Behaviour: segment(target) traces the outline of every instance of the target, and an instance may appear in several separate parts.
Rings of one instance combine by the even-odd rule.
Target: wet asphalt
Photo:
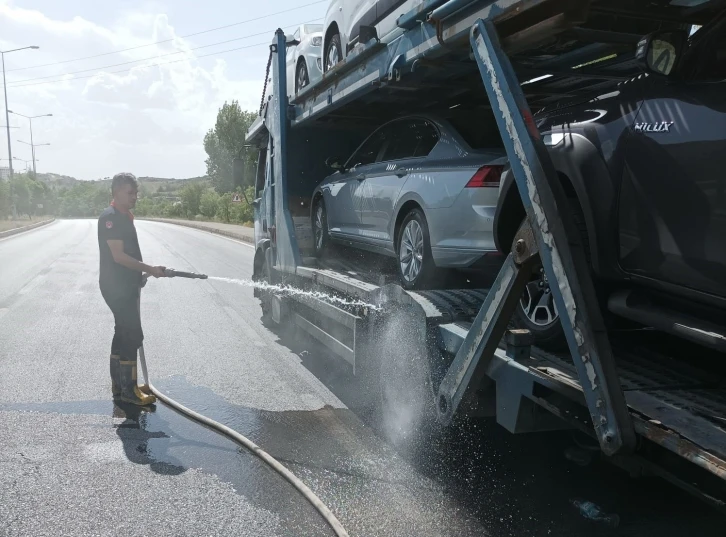
[[[261,321],[259,306],[250,289],[219,282],[175,279],[150,281],[141,295],[146,354],[154,386],[183,404],[229,426],[252,439],[306,482],[354,536],[433,536],[726,535],[726,518],[657,478],[635,479],[597,458],[587,466],[574,465],[563,454],[574,442],[564,433],[511,436],[491,421],[470,419],[433,445],[395,445],[385,438],[376,413],[359,402],[366,398],[351,371],[319,346],[298,334],[274,331]],[[313,509],[288,484],[242,448],[159,404],[147,411],[116,405],[110,399],[108,360],[113,321],[97,289],[97,249],[95,220],[66,220],[0,242],[0,536],[113,535],[255,535],[305,536],[332,534]],[[143,254],[152,263],[229,278],[250,278],[253,250],[241,243],[193,229],[152,222],[136,222]],[[572,498],[586,498],[622,519],[616,530],[586,520],[569,504]]]

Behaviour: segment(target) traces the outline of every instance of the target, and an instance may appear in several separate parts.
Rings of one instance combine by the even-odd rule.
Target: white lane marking
[[[231,238],[227,236],[222,235],[207,231],[203,230],[199,230],[216,236],[242,245],[252,249],[256,249],[254,245],[247,242],[236,239]]]

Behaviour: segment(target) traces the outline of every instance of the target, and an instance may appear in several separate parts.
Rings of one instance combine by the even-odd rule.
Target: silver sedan
[[[331,158],[327,164],[336,171],[320,183],[314,192],[311,206],[315,253],[320,256],[331,241],[396,258],[401,283],[406,289],[424,288],[432,284],[440,268],[468,268],[499,256],[493,237],[493,218],[497,203],[501,171],[506,161],[502,147],[472,147],[449,122],[430,116],[417,116],[398,119],[383,125],[370,135],[347,160]]]

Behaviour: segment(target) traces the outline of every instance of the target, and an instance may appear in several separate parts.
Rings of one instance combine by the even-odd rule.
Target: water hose
[[[241,445],[259,458],[279,474],[302,494],[309,503],[316,509],[338,537],[348,537],[348,533],[333,513],[304,483],[282,464],[245,436],[224,425],[198,413],[188,408],[167,396],[155,388],[150,381],[146,363],[143,343],[139,350],[139,359],[145,383],[145,387],[162,402],[173,409]],[[207,275],[194,273],[176,271],[172,269],[165,269],[165,277],[177,277],[201,279],[207,279]],[[147,282],[143,281],[142,287]]]

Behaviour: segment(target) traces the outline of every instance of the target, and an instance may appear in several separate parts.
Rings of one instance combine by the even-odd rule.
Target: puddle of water
[[[119,440],[77,446],[87,457],[100,463],[132,463],[145,466],[155,473],[172,476],[186,472],[190,468],[195,468],[231,484],[236,492],[256,506],[277,514],[290,530],[289,535],[308,536],[328,535],[330,531],[317,512],[300,496],[298,492],[261,461],[245,449],[161,404],[144,408],[102,400],[92,401],[0,404],[0,410],[78,415],[94,415],[110,417],[108,425],[90,425],[94,427],[112,427]],[[341,430],[348,431],[356,426],[356,418],[347,410],[327,407],[314,411],[264,411],[232,404],[208,388],[192,385],[184,377],[174,376],[154,382],[161,391],[185,405],[248,436],[289,468],[304,481],[310,480],[312,485],[319,481],[346,479],[352,480],[351,488],[361,487],[373,477],[361,468],[346,463],[353,453],[363,449],[354,442],[340,442]]]
[[[318,291],[310,291],[301,289],[285,284],[272,284],[260,281],[254,281],[246,279],[236,279],[230,278],[209,276],[207,279],[228,283],[269,291],[285,296],[303,296],[320,300],[339,305],[354,307],[362,307],[369,308],[375,311],[381,311],[379,306],[358,300],[349,300],[344,298]]]

